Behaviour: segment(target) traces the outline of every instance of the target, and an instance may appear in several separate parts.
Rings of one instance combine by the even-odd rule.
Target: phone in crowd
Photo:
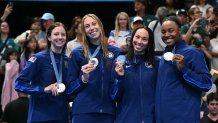
[[[197,22],[197,25],[203,26],[208,25],[209,21],[205,18],[201,19]]]
[[[13,8],[13,3],[11,2],[9,2],[8,5]]]

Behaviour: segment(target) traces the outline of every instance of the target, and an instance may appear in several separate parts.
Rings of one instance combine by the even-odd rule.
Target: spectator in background
[[[178,19],[179,19],[182,26],[188,24],[188,14],[185,9],[179,9],[178,11],[177,9],[176,15]]]
[[[68,42],[67,45],[66,51],[66,55],[69,57],[71,52],[76,48],[80,46],[82,46],[82,34],[81,25],[81,21],[76,23],[75,24],[77,25],[73,25],[75,33],[74,31],[75,36],[76,35],[75,39],[73,39],[73,40]]]
[[[212,7],[208,7],[206,11],[206,17],[209,22],[213,21],[215,16],[215,15],[213,11],[214,7],[210,6]]]
[[[19,44],[23,49],[23,45],[24,45],[26,41],[30,40],[31,38],[35,38],[38,42],[39,38],[39,32],[41,31],[40,22],[40,18],[38,17],[34,17],[31,22],[30,28],[31,29],[27,30],[15,38],[15,43]]]
[[[206,103],[207,101],[207,106],[209,110],[209,114],[205,116],[201,119],[200,123],[217,123],[218,121],[218,94],[216,93],[211,93],[207,95],[207,99]]]
[[[7,17],[13,12],[13,5],[11,4],[7,4],[4,10],[4,12],[0,19],[0,24],[1,22],[2,21],[6,21]]]
[[[7,54],[7,62],[5,66],[5,77],[2,89],[1,102],[2,107],[2,111],[4,111],[6,105],[10,102],[18,98],[17,92],[16,92],[14,88],[15,86],[14,87],[14,82],[17,77],[19,73],[19,56],[20,56],[18,52],[18,51],[11,49],[13,50],[10,50]]]
[[[168,9],[167,9],[163,7],[161,8],[159,8],[157,12],[157,15],[156,15],[158,19],[159,20],[155,20],[151,22],[148,26],[153,32],[154,34],[155,50],[155,54],[159,56],[161,56],[163,53],[166,46],[166,45],[163,41],[161,37],[161,24],[164,18],[167,17],[167,16],[169,13]]]
[[[133,19],[132,24],[131,22],[131,27],[133,31],[137,28],[145,26],[144,25],[143,19],[139,16],[135,16]]]
[[[182,39],[184,39],[185,40],[187,44],[192,45],[199,48],[202,45],[200,44],[204,44],[206,36],[207,36],[205,28],[206,24],[204,19],[202,19],[202,13],[198,7],[194,6],[192,6],[189,10],[189,11],[188,15],[189,13],[190,20],[189,24],[184,25],[181,27]]]
[[[145,0],[135,0],[134,5],[134,11],[136,12],[136,16],[139,16],[143,18],[144,26],[148,27],[149,23],[154,20],[156,20],[155,16],[154,15],[150,15],[146,13],[147,7],[148,7],[147,5],[147,1]],[[130,19],[131,24],[133,20],[135,16],[134,16],[130,18]]]
[[[28,41],[25,41],[23,46],[23,50],[21,54],[20,61],[20,69],[23,70],[24,66],[25,68],[26,63],[30,57],[34,54],[38,52],[39,48],[38,50],[38,45],[37,40],[33,37],[29,39],[26,40]]]
[[[128,14],[125,12],[121,12],[117,14],[115,20],[115,29],[110,32],[108,40],[108,43],[112,45],[120,48],[121,48],[125,53],[127,48],[126,45],[126,38],[131,36],[131,30],[129,18]]]
[[[55,20],[54,15],[50,13],[44,13],[40,19],[41,19],[41,31],[39,33],[39,38],[38,42],[39,48],[40,50],[44,50],[48,48],[47,43],[48,43],[46,37],[47,39],[47,32],[49,27],[53,24],[54,24]]]
[[[168,10],[169,14],[175,14],[177,10],[174,8],[175,6],[174,0],[164,0],[164,2],[163,6],[162,6],[157,9],[157,12],[161,10],[158,10],[158,9],[165,8]],[[156,13],[156,18],[158,15],[157,14],[159,13]]]
[[[24,94],[25,93],[18,92],[18,96],[19,98],[7,104],[3,113],[3,115],[1,119],[1,123],[27,123],[28,111],[29,104],[29,100],[28,95]]]
[[[180,28],[181,24],[177,17],[171,16],[164,19],[162,23],[162,39],[166,44],[165,53],[161,59],[159,65],[156,89],[156,103],[155,107],[156,113],[156,123],[200,123],[200,111],[201,95],[203,91],[207,91],[211,89],[212,84],[211,79],[212,78],[209,70],[208,69],[204,59],[203,53],[198,51],[196,48],[187,45],[185,41],[181,39]]]
[[[4,81],[5,71],[5,66],[8,52],[10,49],[14,49],[18,51],[19,51],[20,48],[15,44],[14,40],[15,39],[10,36],[10,30],[9,25],[6,21],[2,21],[0,24],[0,96],[2,92],[2,86]]]
[[[71,27],[68,31],[68,38],[69,36],[68,41],[74,40],[75,39],[77,34],[76,31],[78,23],[81,23],[81,17],[79,16],[75,16],[72,20]]]
[[[209,0],[196,0],[195,3],[195,5],[199,8],[202,13],[202,17],[206,18],[206,11],[209,7],[213,7],[211,5],[206,2]]]

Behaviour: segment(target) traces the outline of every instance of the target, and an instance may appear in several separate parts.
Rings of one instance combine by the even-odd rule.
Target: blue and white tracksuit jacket
[[[68,72],[67,81],[69,88],[67,93],[72,97],[74,98],[73,105],[73,115],[77,114],[90,113],[102,113],[115,115],[115,105],[113,101],[110,97],[110,92],[113,82],[111,78],[111,75],[113,63],[115,58],[119,55],[121,51],[120,49],[110,45],[108,45],[108,50],[109,52],[107,56],[104,56],[101,48],[95,58],[97,58],[99,63],[95,70],[90,73],[90,77],[89,78],[88,83],[83,83],[81,79],[82,73],[81,68],[82,66],[87,64],[88,62],[84,57],[83,52],[83,48],[79,47],[72,51],[71,56],[68,63]],[[97,47],[96,45],[91,45],[90,43],[89,47],[91,51],[92,54]]]
[[[65,92],[60,94],[59,96],[54,96],[53,97],[51,93],[46,93],[44,92],[44,88],[53,83],[57,82],[53,68],[51,59],[49,54],[49,50],[47,50],[38,53],[34,55],[27,61],[26,65],[18,77],[15,82],[15,90],[21,92],[31,95],[30,96],[29,110],[28,117],[28,123],[31,122],[54,121],[52,120],[67,121],[68,117],[68,106],[67,97]],[[58,54],[54,53],[55,60],[57,64],[59,64],[61,55],[64,55],[63,64],[63,75],[62,77],[63,83],[66,83],[67,67],[67,57],[63,54]]]
[[[157,123],[200,123],[200,114],[201,92],[210,90],[212,84],[211,80],[211,76],[204,59],[203,53],[191,46],[186,45],[185,41],[179,40],[171,50],[167,47],[165,51],[168,52],[172,52],[175,54],[180,54],[184,56],[184,66],[181,71],[177,67],[176,63],[171,61],[166,61],[162,58],[161,58],[158,71],[158,76],[156,92],[156,103],[155,107],[156,111],[156,117]]]
[[[117,73],[113,74],[116,75],[114,86],[113,85],[112,97],[116,102],[117,100],[117,108],[116,123],[155,123],[154,116],[155,92],[155,88],[157,77],[157,72],[158,64],[154,66],[150,65],[146,65],[144,59],[140,56],[135,56],[134,61],[128,62],[127,60],[124,65],[124,76],[119,76],[115,74]],[[156,61],[158,62],[158,58]]]

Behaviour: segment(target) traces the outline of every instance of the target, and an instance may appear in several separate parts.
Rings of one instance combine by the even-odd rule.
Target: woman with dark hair
[[[72,20],[72,24],[70,29],[69,29],[67,33],[68,33],[68,41],[74,40],[76,37],[76,30],[79,23],[81,23],[81,17],[79,16],[75,16]]]
[[[67,37],[67,33],[65,27],[62,23],[57,22],[49,27],[47,34],[48,45],[50,48],[44,51],[35,54],[30,57],[26,64],[25,69],[23,69],[18,77],[15,82],[15,89],[16,91],[25,93],[30,95],[30,101],[29,108],[28,119],[27,123],[68,123],[68,108],[67,97],[65,91],[67,67],[65,63],[67,62],[67,58],[64,53],[64,49],[66,45]]]
[[[67,82],[69,86],[68,94],[74,98],[73,106],[73,114],[72,123],[114,123],[115,115],[115,104],[110,97],[110,88],[113,82],[110,74],[112,70],[113,61],[118,56],[121,51],[119,48],[107,44],[107,40],[105,40],[105,35],[103,25],[100,20],[96,15],[92,14],[86,14],[82,19],[81,27],[82,31],[82,46],[77,48],[72,51],[70,57],[68,65],[68,71]]]
[[[23,50],[21,54],[20,61],[20,69],[22,70],[25,66],[27,61],[33,54],[37,53],[39,49],[38,48],[38,44],[36,39],[34,38],[36,37],[33,37],[29,39],[30,40],[25,41],[23,46]]]
[[[157,82],[155,103],[156,123],[200,123],[200,111],[201,95],[203,91],[209,91],[212,85],[211,79],[211,75],[207,67],[204,57],[203,53],[191,46],[188,46],[185,41],[181,39],[180,28],[181,24],[176,16],[171,16],[164,19],[162,23],[162,39],[167,46],[166,46],[163,57],[161,59],[159,64]]]
[[[119,56],[116,63],[115,68],[115,83],[113,87],[112,97],[117,103],[117,107],[116,123],[154,123],[154,107],[155,91],[155,87],[157,75],[157,63],[154,56],[154,39],[153,32],[149,28],[145,27],[140,27],[134,31],[130,41],[131,41],[127,55],[125,60],[119,59],[124,56]]]

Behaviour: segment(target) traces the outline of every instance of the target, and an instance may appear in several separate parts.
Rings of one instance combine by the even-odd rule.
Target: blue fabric
[[[100,113],[115,114],[115,105],[111,98],[110,97],[110,91],[113,82],[111,78],[111,73],[114,60],[120,53],[121,51],[120,49],[110,45],[108,45],[109,55],[107,56],[103,56],[103,53],[102,48],[99,52],[95,58],[97,58],[99,62],[99,63],[95,70],[90,73],[90,79],[89,77],[88,83],[83,83],[81,79],[82,72],[81,71],[81,67],[89,62],[84,58],[83,52],[83,48],[81,47],[75,49],[71,54],[71,58],[69,59],[68,66],[68,72],[67,81],[69,88],[67,93],[69,94],[71,98],[74,98],[73,107],[73,115],[77,114],[88,113]],[[90,45],[89,47],[92,53],[98,47],[94,45]]]
[[[200,123],[200,114],[199,116],[200,109],[201,95],[202,91],[208,91],[212,87],[211,76],[203,56],[202,52],[191,46],[186,45],[185,41],[180,40],[175,44],[174,48],[170,48],[176,50],[172,51],[176,54],[180,54],[184,56],[184,66],[180,71],[177,67],[176,63],[171,61],[166,61],[162,58],[160,61],[158,72],[158,78],[156,92],[156,117],[157,123]],[[168,51],[168,48],[165,49]]]
[[[114,116],[110,114],[106,114],[102,113],[103,114],[95,113],[88,113],[84,114],[80,114],[74,115],[72,119],[72,123],[114,123]]]
[[[116,123],[154,123],[154,109],[155,89],[157,74],[157,70],[158,64],[154,65],[157,67],[151,66],[146,66],[144,61],[142,57],[138,56],[140,57],[136,57],[136,63],[132,62],[130,62],[134,64],[127,64],[126,62],[124,66],[125,74],[123,77],[116,77],[115,79],[115,83],[113,87],[112,99],[113,98],[116,102],[117,100],[117,106]]]
[[[54,96],[53,97],[51,93],[46,93],[44,92],[44,88],[53,83],[57,82],[56,78],[55,77],[54,72],[48,50],[46,51],[40,52],[32,56],[36,59],[34,60],[29,60],[24,68],[18,77],[15,82],[15,87],[16,91],[18,91],[31,95],[30,98],[29,109],[28,118],[28,122],[38,122],[52,120],[63,120],[67,121],[68,113],[68,108],[67,97],[65,92],[60,94],[59,96]],[[65,56],[63,65],[63,76],[62,81],[66,84],[67,67],[65,63],[67,63],[67,57]],[[60,54],[54,54],[55,60],[57,64],[59,64],[60,56]]]

